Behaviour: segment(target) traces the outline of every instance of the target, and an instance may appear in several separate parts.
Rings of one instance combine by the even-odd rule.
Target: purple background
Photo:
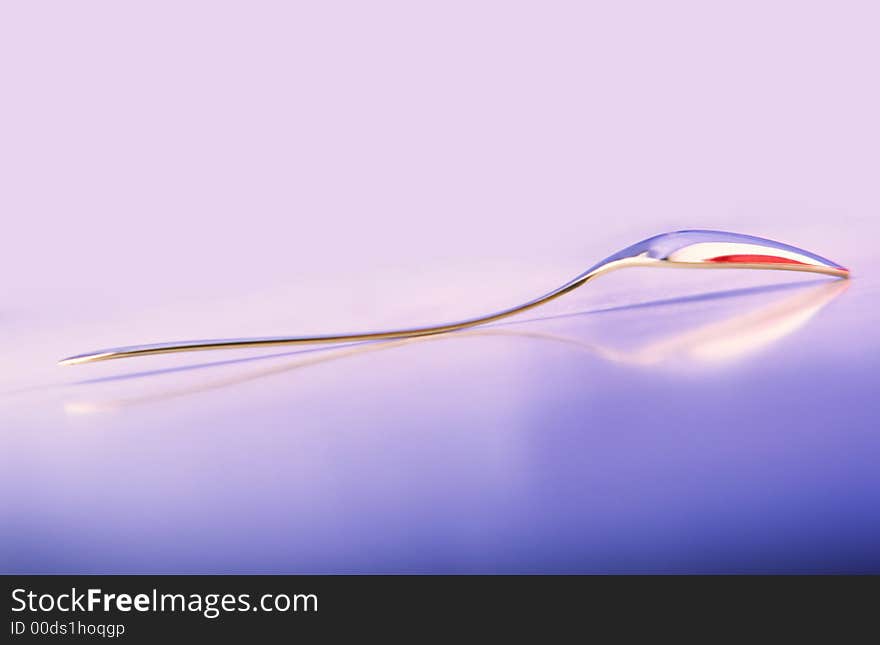
[[[339,572],[880,571],[880,481],[877,395],[880,202],[880,102],[876,3],[867,2],[421,3],[31,2],[0,8],[0,218],[0,570],[7,572]],[[58,368],[58,358],[96,348],[175,339],[359,330],[454,319],[516,303],[555,287],[606,255],[651,234],[687,227],[730,229],[800,245],[855,269],[848,290],[796,273],[631,270],[608,276],[512,325],[350,354],[335,350],[204,353]]]

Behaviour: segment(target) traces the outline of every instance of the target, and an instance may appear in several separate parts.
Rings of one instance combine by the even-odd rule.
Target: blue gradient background
[[[449,3],[325,3],[311,9],[280,3],[32,3],[0,9],[0,59],[4,60],[0,286],[0,571],[102,573],[593,572],[880,572],[880,434],[878,428],[880,169],[877,10],[874,4],[773,2],[756,3]],[[819,253],[854,270],[850,284],[785,272],[632,269],[609,275],[539,310],[482,331],[379,346],[169,355],[59,369],[54,361],[75,352],[136,343],[191,338],[347,331],[456,319],[524,301],[555,287],[611,253],[652,234],[683,228],[716,228],[769,237]]]

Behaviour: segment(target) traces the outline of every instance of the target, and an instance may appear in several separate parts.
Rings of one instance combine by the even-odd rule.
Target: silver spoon
[[[292,336],[182,341],[131,346],[99,350],[69,357],[60,361],[59,365],[71,365],[129,357],[190,351],[320,343],[333,343],[417,337],[459,330],[505,318],[534,308],[576,289],[597,276],[619,268],[638,266],[697,268],[737,268],[782,270],[812,272],[843,278],[851,276],[849,270],[838,264],[803,249],[763,238],[727,232],[706,230],[685,230],[658,235],[644,240],[613,254],[558,288],[528,302],[496,312],[459,321],[406,329],[300,337]]]

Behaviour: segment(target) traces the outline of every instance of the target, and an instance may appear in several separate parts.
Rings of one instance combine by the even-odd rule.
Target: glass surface
[[[876,569],[879,528],[875,374],[879,346],[875,302],[878,284],[866,268],[867,278],[847,281],[810,277],[720,289],[716,279],[682,287],[682,278],[705,272],[678,272],[612,285],[591,304],[437,337],[338,348],[155,357],[72,369],[50,365],[59,347],[94,332],[84,325],[38,349],[35,331],[20,335],[33,343],[15,359],[21,368],[47,362],[2,394],[4,508],[3,569],[16,571],[375,572],[863,571]]]

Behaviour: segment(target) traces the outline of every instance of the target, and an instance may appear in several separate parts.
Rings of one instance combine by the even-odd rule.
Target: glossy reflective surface
[[[599,302],[437,337],[271,353],[240,352],[219,360],[195,360],[189,355],[160,357],[75,370],[41,369],[2,394],[7,497],[4,509],[6,569],[22,571],[436,571],[779,571],[876,570],[880,520],[873,510],[880,499],[873,375],[879,351],[872,305],[877,281],[799,277],[767,284],[730,283],[720,291],[714,276],[684,271],[671,274],[640,270],[592,297]]]

